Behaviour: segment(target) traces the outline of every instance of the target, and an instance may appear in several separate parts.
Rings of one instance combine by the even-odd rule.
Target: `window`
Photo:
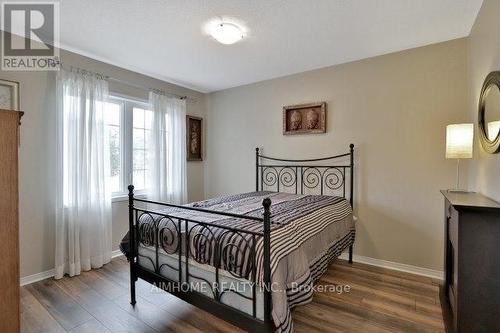
[[[132,183],[135,187],[135,192],[139,193],[146,191],[146,184],[148,168],[147,157],[147,151],[152,112],[147,109],[149,104],[119,97],[111,97],[106,105],[105,114],[105,122],[109,144],[109,154],[111,161],[111,172],[108,180],[109,188],[111,188],[113,197],[124,196],[127,192],[127,186]]]

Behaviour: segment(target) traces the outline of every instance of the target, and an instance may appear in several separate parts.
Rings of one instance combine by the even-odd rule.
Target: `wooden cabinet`
[[[18,211],[18,158],[19,136],[19,128],[21,112],[13,111],[0,110],[0,217],[0,251],[1,255],[0,274],[0,332],[5,333],[16,332],[20,332],[20,303],[19,286],[20,282],[19,275],[19,234]]]
[[[441,294],[441,302],[448,332],[500,332],[500,204],[478,193],[441,191],[445,197],[445,266],[445,279]]]

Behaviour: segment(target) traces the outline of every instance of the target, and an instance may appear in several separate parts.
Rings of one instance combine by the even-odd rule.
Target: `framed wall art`
[[[327,106],[326,102],[320,102],[316,103],[312,103],[289,106],[283,106],[283,135],[304,134],[309,134],[326,133],[326,116]]]
[[[19,98],[19,83],[14,81],[4,80],[0,79],[0,109],[9,110],[13,110],[20,111]]]
[[[187,148],[187,161],[202,161],[202,118],[186,115],[186,132],[187,138],[186,142]]]

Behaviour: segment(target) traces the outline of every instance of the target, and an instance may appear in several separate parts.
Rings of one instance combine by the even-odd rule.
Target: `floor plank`
[[[123,309],[135,316],[159,332],[172,332],[187,333],[191,332],[196,333],[201,333],[202,331],[189,323],[174,316],[162,308],[148,302],[146,299],[139,296],[135,306],[130,305],[130,299],[128,295],[127,296],[121,297],[115,300],[115,303]]]
[[[366,264],[353,262],[354,263],[349,263],[345,260],[339,260],[334,264],[337,266],[344,266],[351,267],[363,270],[370,272],[378,272],[383,274],[389,276],[399,277],[405,280],[421,282],[428,284],[439,285],[441,281],[428,277],[395,270],[387,269],[389,268],[378,267]]]
[[[129,332],[134,333],[145,332],[155,332],[155,330],[140,320],[125,311],[109,300],[92,289],[76,278],[64,278],[56,282],[59,286],[104,326],[112,332]]]
[[[57,280],[46,280],[21,288],[22,295],[21,304],[22,332],[69,332],[73,333],[116,332],[171,332],[175,333],[202,332],[219,333],[242,332],[238,328],[169,294],[154,288],[149,284],[139,279],[136,284],[137,294],[137,303],[134,307],[129,304],[129,265],[122,256],[100,269],[82,273],[79,277]],[[434,279],[357,263],[349,264],[345,261],[336,260],[318,283],[323,286],[349,286],[350,290],[339,292],[316,292],[311,303],[292,310],[295,332],[352,332],[389,333],[400,332],[411,333],[444,332],[444,328],[437,287],[439,282]]]
[[[130,294],[128,289],[118,284],[112,282],[100,273],[101,270],[98,270],[86,272],[86,274],[79,275],[78,277],[81,281],[90,287],[94,289],[94,290],[108,299],[112,300],[122,296]]]
[[[359,284],[369,286],[374,289],[383,291],[397,295],[413,298],[413,299],[434,304],[436,303],[436,297],[438,296],[438,292],[428,291],[423,292],[414,290],[410,288],[401,285],[379,280],[375,280],[361,274],[357,274],[354,272],[344,272],[336,269],[335,264],[326,274],[326,276],[343,279],[343,280],[353,284]]]
[[[21,288],[21,329],[23,333],[41,333],[52,332],[54,333],[65,332],[64,328],[60,325],[40,303],[36,299],[26,288]]]
[[[406,306],[414,308],[416,304],[416,300],[412,297],[404,294],[400,294],[375,288],[373,285],[367,285],[355,282],[351,280],[347,279],[343,279],[336,276],[325,275],[322,279],[320,283],[326,283],[338,285],[346,285],[350,286],[352,290],[365,293],[370,295],[373,297],[377,297],[380,299],[389,301],[400,304],[402,306]],[[434,302],[434,299],[431,300]]]
[[[44,280],[30,285],[29,284],[26,288],[45,308],[61,325],[64,329],[69,330],[86,322],[94,318],[76,302],[71,299],[72,298],[57,286],[54,280]]]
[[[416,324],[403,318],[380,312],[366,307],[363,303],[359,304],[348,297],[332,297],[331,295],[319,294],[314,297],[312,305],[317,304],[321,307],[327,309],[331,317],[336,317],[338,313],[345,312],[358,317],[363,318],[369,322],[386,329],[387,332],[404,332],[408,333],[427,332],[436,332],[436,330],[423,325]],[[306,308],[309,304],[305,306]]]
[[[84,323],[76,327],[69,331],[71,333],[98,333],[96,332],[103,333],[112,333],[98,321],[95,319],[91,319],[91,320]]]

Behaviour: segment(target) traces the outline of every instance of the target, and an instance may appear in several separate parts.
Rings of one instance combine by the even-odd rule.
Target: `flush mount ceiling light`
[[[209,34],[216,40],[221,43],[227,45],[233,44],[239,41],[244,38],[245,34],[244,30],[236,24],[227,22],[218,22],[211,24],[208,30]]]

